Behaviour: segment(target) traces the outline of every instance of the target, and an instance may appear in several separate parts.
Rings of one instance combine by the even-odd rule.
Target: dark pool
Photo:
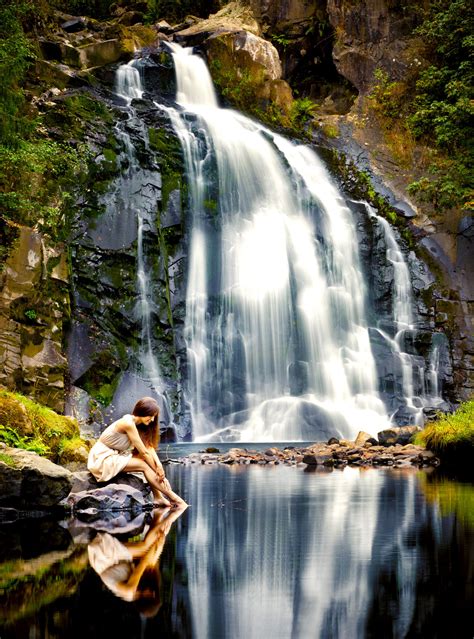
[[[445,478],[439,473],[393,470],[362,470],[349,468],[330,472],[307,472],[304,467],[291,467],[172,465],[166,470],[173,486],[191,505],[162,535],[156,591],[144,607],[142,600],[125,601],[123,592],[115,593],[90,565],[91,556],[97,567],[97,549],[104,540],[116,551],[143,546],[155,524],[142,517],[129,522],[124,516],[110,536],[110,521],[103,525],[82,521],[56,522],[32,518],[0,527],[1,563],[0,568],[1,638],[120,637],[226,639],[360,638],[447,637],[473,637],[474,511],[474,484]],[[181,449],[167,452],[176,457]]]

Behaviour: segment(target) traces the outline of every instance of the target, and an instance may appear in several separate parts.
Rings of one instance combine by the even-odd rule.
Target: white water
[[[185,332],[190,373],[188,396],[192,408],[194,438],[211,440],[226,437],[248,441],[314,439],[334,435],[354,437],[360,429],[375,434],[390,422],[377,392],[376,374],[364,313],[365,291],[352,215],[317,156],[311,149],[291,143],[233,110],[219,108],[207,68],[200,58],[172,44],[178,84],[177,100],[182,110],[166,109],[182,144],[189,179],[194,220],[190,245]]]
[[[144,92],[139,70],[136,66],[136,60],[132,59],[126,64],[120,65],[116,72],[115,91],[118,95],[126,100],[129,105],[133,99],[140,99]]]
[[[386,248],[386,257],[393,267],[393,300],[392,317],[395,328],[395,335],[393,339],[385,331],[378,329],[381,336],[386,340],[390,347],[394,358],[398,359],[401,368],[403,397],[407,407],[413,415],[413,422],[418,425],[423,425],[423,407],[430,404],[443,402],[438,389],[439,347],[433,346],[430,356],[427,381],[425,377],[425,369],[417,365],[413,356],[404,351],[405,332],[414,330],[412,290],[409,269],[391,226],[385,219],[375,213],[374,209],[368,203],[363,202],[370,217],[376,219],[383,232]],[[421,394],[417,396],[415,392],[413,374],[415,367],[420,381]]]

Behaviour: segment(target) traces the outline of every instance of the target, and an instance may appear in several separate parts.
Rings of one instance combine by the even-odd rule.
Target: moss
[[[70,439],[80,439],[79,427],[76,420],[58,414],[52,410],[18,393],[13,393],[1,388],[0,393],[0,416],[1,420],[0,433],[0,440],[11,446],[33,451],[48,458],[53,461],[58,462],[63,443]]]
[[[16,467],[16,463],[14,459],[9,455],[5,453],[0,453],[0,461],[10,467]]]
[[[324,134],[327,138],[333,139],[338,137],[339,135],[339,130],[337,126],[329,123],[322,126],[322,130]]]
[[[324,148],[320,148],[319,150],[330,169],[339,179],[344,190],[354,199],[365,200],[375,208],[378,214],[386,219],[391,225],[396,227],[404,240],[406,244],[407,248],[418,251],[418,245],[404,217],[399,215],[395,209],[391,206],[387,198],[379,194],[375,189],[372,184],[370,176],[367,172],[359,170],[353,162],[347,159],[345,155],[332,149]]]
[[[421,433],[416,436],[416,444],[424,446],[438,455],[443,459],[450,462],[457,461],[462,458],[471,459],[474,451],[474,399],[461,405],[455,413],[447,415],[442,415],[435,421],[428,424]]]
[[[117,358],[115,344],[107,349],[94,355],[94,363],[84,375],[80,379],[76,381],[77,386],[82,388],[95,400],[103,406],[108,406],[112,400],[119,381],[122,368],[120,363]]]
[[[60,448],[60,462],[63,464],[71,462],[83,462],[87,461],[89,447],[81,437],[73,437],[75,438],[61,440],[59,448]]]

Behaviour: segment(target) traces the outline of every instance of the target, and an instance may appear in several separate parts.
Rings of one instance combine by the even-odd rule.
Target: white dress
[[[116,595],[127,601],[132,601],[134,594],[131,589],[129,592],[117,589],[117,585],[128,581],[133,571],[132,557],[128,549],[114,537],[108,533],[99,533],[93,541],[89,544],[88,548],[89,562],[92,567],[99,575],[106,586]]]
[[[118,432],[115,427],[119,419],[105,429],[98,440],[91,449],[89,453],[87,466],[89,471],[93,474],[97,481],[104,482],[111,479],[122,471],[132,458],[132,451],[133,447],[127,434]],[[120,419],[125,419],[134,424],[132,415],[125,415]]]

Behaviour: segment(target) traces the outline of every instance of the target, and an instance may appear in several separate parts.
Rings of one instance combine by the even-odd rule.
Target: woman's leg
[[[142,460],[135,457],[130,460],[123,470],[129,472],[142,472],[150,485],[154,496],[155,503],[160,503],[161,497],[161,493],[172,502],[176,504],[185,505],[186,503],[168,487],[164,481],[160,481],[154,471]]]

